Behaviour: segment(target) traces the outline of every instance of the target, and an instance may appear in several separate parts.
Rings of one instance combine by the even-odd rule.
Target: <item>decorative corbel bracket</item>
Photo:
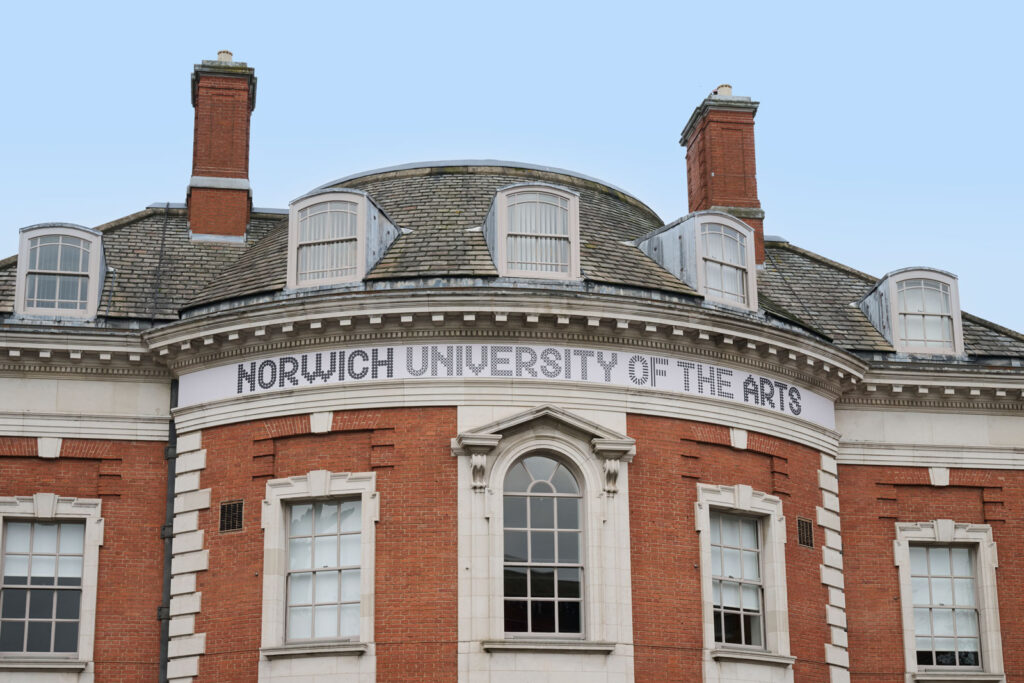
[[[592,438],[591,445],[595,456],[602,461],[605,478],[605,484],[604,489],[607,494],[614,495],[618,490],[618,479],[621,462],[631,462],[635,452],[635,440],[631,438]]]
[[[500,434],[463,433],[452,440],[452,447],[453,455],[460,456],[468,456],[470,461],[473,491],[482,492],[486,489],[486,473],[487,457],[491,454],[502,438]]]

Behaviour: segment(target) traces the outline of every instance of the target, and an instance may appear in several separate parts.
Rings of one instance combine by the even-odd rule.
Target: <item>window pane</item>
[[[357,569],[350,569],[341,572],[341,594],[340,599],[345,602],[358,601],[361,597],[361,570]]]
[[[531,477],[527,472],[522,462],[518,462],[510,469],[505,478],[504,487],[506,492],[526,492],[531,482]]]
[[[505,561],[518,562],[524,562],[528,561],[527,545],[527,532],[523,531],[505,531],[504,536]]]
[[[4,568],[4,583],[11,584],[26,584],[28,575],[28,556],[12,556],[6,556],[3,564]]]
[[[527,578],[528,570],[524,567],[512,567],[506,566],[504,570],[504,595],[507,597],[527,597]]]
[[[531,539],[531,562],[552,563],[555,561],[554,545],[554,532],[539,532],[535,531],[530,533]]]
[[[743,547],[751,549],[758,549],[757,530],[757,523],[754,519],[744,518],[740,520],[741,524],[741,543]]]
[[[319,604],[326,603],[337,603],[339,600],[339,572],[334,571],[328,572],[317,572],[315,576],[315,602]]]
[[[339,609],[337,604],[332,605],[321,605],[315,607],[314,618],[314,636],[317,638],[333,638],[338,636],[338,629]]]
[[[739,520],[734,516],[728,515],[722,517],[722,542],[724,545],[739,546]]]
[[[966,548],[958,548],[951,548],[951,554],[954,576],[969,577],[973,576],[972,566],[970,560],[970,551]]]
[[[759,586],[745,585],[742,588],[742,606],[744,610],[760,611],[760,600],[761,590]]]
[[[954,635],[953,609],[932,609],[933,634],[937,636],[950,636]]]
[[[574,531],[568,532],[558,532],[558,562],[563,563],[577,563],[580,561],[579,542],[579,533]]]
[[[743,578],[756,580],[760,579],[758,552],[754,551],[742,551],[742,562]]]
[[[727,612],[723,612],[723,642],[737,644],[743,644],[741,628],[741,619],[739,613]]]
[[[294,538],[289,540],[289,569],[304,569],[312,567],[312,543],[310,538]]]
[[[951,576],[950,555],[949,548],[945,547],[929,547],[929,558],[930,572],[932,576]]]
[[[51,652],[52,622],[32,622],[28,622],[27,646],[26,650],[29,652]]]
[[[56,553],[57,549],[57,537],[58,525],[51,523],[36,523],[34,526],[33,553]]]
[[[718,547],[711,547],[711,554],[712,576],[722,576],[721,553],[721,549]]]
[[[67,586],[74,585],[80,585],[81,581],[83,565],[83,558],[80,556],[60,556],[58,564],[58,584]]]
[[[307,639],[312,637],[312,607],[293,607],[288,609],[288,637],[291,639]]]
[[[77,651],[78,632],[78,622],[57,622],[54,627],[54,652],[73,652]]]
[[[340,503],[340,531],[344,533],[349,532],[357,532],[361,531],[361,500],[350,500]]]
[[[741,578],[740,551],[732,548],[722,548],[723,558],[723,576],[734,578]]]
[[[80,612],[80,603],[81,593],[76,590],[62,590],[57,592],[56,619],[78,619]]]
[[[27,603],[27,591],[23,589],[18,589],[6,588],[0,594],[0,617],[5,618],[25,619]]]
[[[359,566],[361,563],[361,534],[348,534],[340,537],[340,566]]]
[[[525,528],[527,525],[526,510],[527,506],[525,497],[517,496],[509,496],[505,495],[503,501],[504,527]]]
[[[954,579],[955,603],[959,606],[963,606],[972,607],[976,606],[974,580],[972,579]]]
[[[339,636],[346,638],[354,638],[359,636],[360,630],[360,605],[356,604],[344,604],[340,606],[340,625]]]
[[[309,504],[291,505],[291,514],[290,535],[294,536],[301,535],[311,535],[312,531],[312,505]]]
[[[557,589],[559,598],[578,598],[581,594],[581,586],[580,573],[579,569],[573,568],[562,568],[558,570],[558,584]]]
[[[84,524],[62,523],[60,526],[60,543],[59,551],[63,554],[83,554],[84,528]]]
[[[29,597],[29,618],[34,619],[52,619],[54,607],[54,590],[31,590]]]
[[[931,629],[931,610],[928,608],[914,608],[915,629],[915,633],[920,636],[930,636],[932,632]]]
[[[539,633],[546,633],[555,632],[555,602],[551,601],[534,601],[530,602],[531,612],[532,632]]]
[[[558,602],[558,616],[559,626],[558,631],[561,633],[577,633],[581,632],[581,624],[580,603],[575,601],[568,602]]]
[[[912,587],[912,596],[913,604],[918,605],[926,605],[931,603],[929,588],[929,580],[925,577],[915,577],[911,579]]]
[[[297,573],[289,576],[288,604],[292,605],[303,604],[308,604],[312,603],[312,573]]]
[[[550,497],[534,497],[530,499],[530,524],[531,528],[554,528],[554,499]]]
[[[546,568],[530,569],[530,592],[531,597],[555,597],[555,573],[554,569]]]
[[[978,630],[977,612],[974,610],[966,610],[960,609],[955,611],[955,622],[957,635],[961,637],[966,636],[978,636]]]
[[[952,590],[952,580],[947,578],[932,578],[932,598],[933,604],[942,605],[953,605]]]
[[[928,575],[927,560],[927,552],[926,548],[919,546],[910,546],[911,573],[915,575]]]
[[[979,641],[976,639],[958,639],[959,651],[959,664],[963,666],[979,666]]]
[[[557,501],[558,523],[558,527],[562,529],[579,529],[579,512],[580,500],[576,498],[559,498]]]
[[[25,621],[2,621],[0,624],[0,652],[19,652],[24,650]]]
[[[757,614],[744,614],[744,630],[747,640],[746,644],[757,646],[762,646],[762,635],[761,616]]]
[[[338,529],[338,513],[339,505],[336,503],[317,503],[315,506],[315,533],[320,534],[337,533]]]
[[[525,601],[512,601],[506,600],[504,612],[504,627],[506,632],[526,632],[529,630],[528,619],[528,607],[529,603]]]
[[[314,567],[322,568],[338,566],[338,536],[321,536],[315,537],[314,558]]]
[[[56,561],[56,557],[51,555],[33,555],[31,560],[30,571],[30,583],[36,585],[52,585],[55,583]]]
[[[541,456],[532,456],[524,459],[523,462],[527,470],[535,480],[549,480],[554,473],[558,463],[554,460],[550,458]]]
[[[559,465],[552,479],[552,483],[557,493],[579,494],[579,489],[575,479],[572,475],[563,465]]]
[[[721,585],[722,607],[737,608],[741,607],[740,597],[739,584],[732,582],[722,581]]]
[[[5,548],[8,553],[28,553],[30,546],[31,523],[12,522],[7,525],[5,536]]]

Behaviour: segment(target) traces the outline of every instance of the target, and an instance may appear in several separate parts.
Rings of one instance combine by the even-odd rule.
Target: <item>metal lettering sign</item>
[[[834,404],[827,397],[782,380],[728,367],[658,355],[571,347],[510,344],[428,344],[328,350],[260,358],[187,373],[179,379],[179,407],[184,407],[228,398],[336,384],[379,382],[388,380],[502,378],[556,382],[578,382],[671,392],[742,404],[802,419],[829,428],[834,428]]]

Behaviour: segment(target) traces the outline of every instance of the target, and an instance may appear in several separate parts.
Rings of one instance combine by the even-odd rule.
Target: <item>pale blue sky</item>
[[[923,3],[562,3],[550,2],[285,3],[20,3],[5,8],[0,38],[4,101],[0,117],[0,258],[17,252],[17,228],[54,219],[93,226],[163,201],[183,202],[191,163],[192,116],[188,81],[193,64],[226,48],[255,68],[260,83],[252,125],[251,178],[256,206],[277,206],[330,179],[386,165],[423,160],[497,158],[563,167],[602,179],[636,194],[668,221],[686,213],[684,151],[676,140],[692,109],[720,82],[761,102],[756,122],[758,179],[767,232],[877,276],[904,266],[935,266],[958,274],[963,309],[1018,330],[1024,330],[1019,276],[1024,256],[1024,131],[1020,35],[1024,3]]]

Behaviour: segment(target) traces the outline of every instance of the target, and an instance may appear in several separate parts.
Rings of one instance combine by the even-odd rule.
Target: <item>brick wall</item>
[[[250,199],[247,192],[242,190],[207,188],[192,188],[189,198],[189,226],[193,233],[241,236],[245,234],[250,212]]]
[[[101,499],[105,541],[99,552],[97,614],[94,656],[96,680],[104,683],[150,681],[158,679],[160,630],[157,612],[161,599],[163,568],[163,545],[159,530],[164,522],[166,494],[166,463],[163,456],[165,443],[64,439],[58,460],[37,458],[36,439],[5,437],[0,440],[0,496],[30,496],[39,492],[55,493],[60,496]]]
[[[720,485],[746,484],[757,490],[778,496],[783,502],[787,533],[786,562],[791,653],[798,658],[794,670],[796,683],[827,682],[830,675],[824,661],[824,644],[831,638],[825,619],[827,593],[820,576],[822,531],[815,526],[815,548],[800,547],[797,542],[796,517],[816,519],[815,508],[822,503],[818,482],[819,454],[810,448],[750,432],[746,452],[730,448],[729,429],[715,425],[630,414],[626,432],[637,440],[637,454],[629,469],[635,663],[635,680],[639,683],[701,680],[703,634],[698,535],[695,529],[694,508],[697,483]]]
[[[856,683],[902,683],[904,679],[904,652],[898,572],[894,562],[895,523],[949,519],[963,523],[991,524],[1000,559],[997,575],[1004,663],[1010,682],[1024,670],[1024,640],[1018,624],[1024,623],[1024,521],[1024,472],[992,470],[950,470],[949,487],[931,487],[927,468],[859,466],[840,466],[840,483],[851,675]]]
[[[196,617],[196,632],[206,632],[206,652],[200,659],[198,681],[256,680],[259,655],[261,618],[263,535],[260,525],[260,510],[267,480],[305,474],[312,470],[376,472],[381,509],[376,532],[375,637],[377,645],[377,681],[388,682],[457,680],[457,662],[456,463],[450,452],[450,440],[456,433],[456,411],[451,408],[426,408],[335,412],[331,433],[311,435],[309,415],[224,426],[204,431],[202,444],[207,453],[201,486],[211,488],[211,508],[200,513],[200,528],[205,529],[205,546],[209,551],[209,569],[199,574],[197,589],[202,592],[202,610]],[[241,532],[219,533],[219,510],[221,501],[244,499],[244,528]]]

